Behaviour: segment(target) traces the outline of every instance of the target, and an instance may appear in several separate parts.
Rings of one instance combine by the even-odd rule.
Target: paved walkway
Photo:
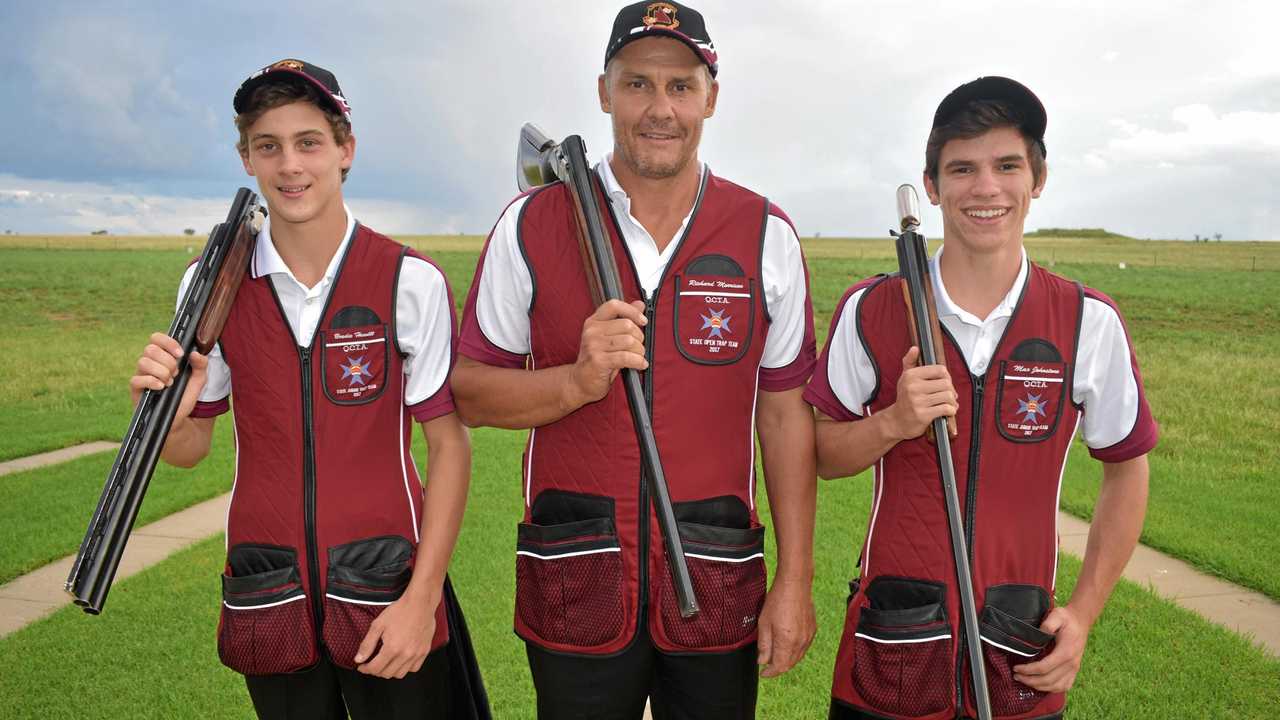
[[[228,493],[193,506],[133,531],[128,542],[115,578],[116,583],[157,563],[178,551],[224,530],[226,513],[230,497]],[[71,603],[71,597],[63,589],[74,559],[72,555],[20,577],[0,587],[0,638],[5,636]]]
[[[1249,637],[1273,655],[1280,656],[1280,604],[1264,596],[1199,572],[1187,564],[1139,544],[1123,576],[1211,620]],[[119,581],[157,563],[177,551],[224,530],[229,493],[201,503],[133,531],[115,580]],[[70,556],[0,586],[0,638],[5,636],[71,602],[62,589],[75,556]],[[110,443],[93,443],[0,464],[0,475],[61,461],[117,447]],[[1062,549],[1081,558],[1085,552],[1089,524],[1062,512],[1058,515]]]
[[[16,459],[0,463],[0,476],[68,461],[83,456],[106,451],[113,451],[120,447],[118,443],[98,441]]]

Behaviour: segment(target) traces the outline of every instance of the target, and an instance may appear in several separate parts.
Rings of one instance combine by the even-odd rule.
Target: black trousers
[[[268,676],[246,676],[246,683],[258,717],[263,720],[346,720],[349,712],[352,720],[409,720],[446,720],[452,717],[450,661],[442,648],[428,655],[421,668],[402,679],[385,679],[334,666],[326,657],[314,667],[303,672]]]
[[[643,626],[631,646],[618,655],[607,657],[573,656],[551,652],[526,642],[528,659],[537,695],[537,712],[540,720],[640,720],[648,697],[654,720],[747,720],[755,717],[758,681],[755,644],[725,654],[669,655],[654,648]]]

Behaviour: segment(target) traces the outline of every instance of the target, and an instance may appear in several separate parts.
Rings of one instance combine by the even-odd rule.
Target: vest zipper
[[[973,408],[970,427],[971,437],[965,504],[963,522],[971,576],[975,558],[974,542],[974,519],[976,512],[977,488],[982,414],[984,390],[986,375],[976,376],[971,375]],[[957,712],[963,712],[963,670],[967,655],[967,638],[964,624],[962,621],[959,627],[959,643],[957,651],[956,682]]]
[[[311,597],[317,646],[321,645],[323,617],[322,595],[320,591],[322,580],[319,576],[319,565],[316,535],[316,479],[313,428],[313,390],[311,378],[311,348],[299,348],[302,373],[303,449],[304,537],[311,584]]]
[[[642,465],[639,496],[640,518],[639,547],[640,557],[639,568],[640,590],[640,612],[644,612],[648,601],[648,570],[650,501],[648,495],[647,479]],[[641,293],[645,300],[645,316],[648,321],[645,328],[645,357],[650,365],[641,378],[644,391],[645,402],[651,421],[653,416],[653,388],[652,375],[654,368],[654,335],[653,328],[656,321],[657,288],[651,296],[641,288]]]

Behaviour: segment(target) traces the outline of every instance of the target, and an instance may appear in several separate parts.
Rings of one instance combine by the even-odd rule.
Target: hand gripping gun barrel
[[[919,365],[945,363],[941,333],[930,277],[925,238],[918,232],[919,222],[918,200],[914,186],[905,183],[897,189],[897,206],[899,218],[899,231],[893,231],[912,339],[919,348]],[[930,441],[934,443],[940,468],[958,588],[960,593],[962,619],[973,693],[979,720],[988,720],[992,717],[976,609],[967,543],[965,537],[949,440],[957,433],[954,417],[933,419],[929,429]]]
[[[225,222],[215,225],[202,252],[191,281],[167,335],[179,342],[185,354],[178,360],[178,376],[170,386],[158,391],[143,390],[65,585],[66,590],[87,614],[100,614],[145,493],[191,375],[188,359],[193,348],[206,355],[217,342],[251,257],[255,238],[266,216],[254,192],[242,187],[237,193]]]
[[[517,182],[521,192],[558,180],[563,181],[570,190],[579,238],[579,244],[593,303],[597,307],[608,299],[623,299],[621,283],[611,243],[607,234],[585,153],[585,145],[580,136],[571,135],[558,144],[548,138],[535,124],[525,124],[521,130],[517,153]],[[639,373],[633,369],[623,368],[622,377],[639,445],[644,469],[663,541],[681,616],[688,619],[699,611],[682,545]]]

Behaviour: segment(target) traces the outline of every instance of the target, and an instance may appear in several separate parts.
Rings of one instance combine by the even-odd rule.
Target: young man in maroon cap
[[[997,718],[1059,718],[1080,664],[1088,634],[1137,542],[1145,511],[1148,482],[1147,452],[1156,444],[1157,430],[1144,396],[1138,366],[1120,314],[1109,297],[1029,263],[1022,241],[1026,214],[1045,186],[1045,109],[1027,87],[1006,78],[985,77],[957,88],[940,103],[927,144],[924,184],[931,201],[942,208],[945,240],[929,269],[944,335],[945,364],[917,367],[898,276],[876,276],[852,286],[837,307],[828,341],[805,397],[818,409],[818,471],[824,478],[852,475],[875,465],[874,507],[835,668],[831,718],[925,718],[937,720],[975,716],[947,519],[934,451],[923,433],[933,418],[955,416],[959,435],[951,441],[980,621],[980,633],[992,710]],[[1103,479],[1081,573],[1069,603],[1054,608],[1059,487],[1067,452],[1078,428],[1092,456],[1103,462]]]
[[[767,676],[783,673],[801,658],[815,630],[810,590],[815,486],[812,415],[800,396],[815,356],[806,272],[797,237],[787,217],[763,197],[715,176],[696,158],[703,122],[715,111],[717,57],[700,14],[674,2],[641,2],[618,12],[599,79],[599,105],[612,118],[614,147],[593,173],[627,299],[593,307],[574,234],[568,190],[558,182],[512,200],[490,235],[466,306],[454,394],[467,424],[531,429],[521,484],[527,508],[517,533],[516,632],[525,640],[542,718],[640,718],[648,696],[655,718],[740,718],[754,716],[759,662]],[[642,473],[634,428],[618,375],[621,368],[639,369],[701,612],[686,620],[678,612],[660,535]],[[753,431],[760,440],[778,551],[777,577],[766,596],[764,529],[757,519]]]
[[[193,374],[161,456],[171,464],[191,468],[208,454],[215,421],[234,397],[237,470],[227,525],[227,559],[217,646],[223,663],[244,674],[256,710],[262,718],[454,718],[450,661],[439,649],[449,641],[443,598],[446,570],[459,528],[469,480],[469,437],[454,412],[448,381],[454,345],[453,304],[445,276],[430,260],[357,223],[343,203],[342,185],[356,153],[348,106],[332,73],[301,61],[283,59],[244,81],[234,97],[239,150],[246,172],[256,178],[269,213],[219,343],[208,358],[192,354]],[[130,384],[134,395],[172,383],[181,349],[174,340],[158,332],[144,351]],[[426,496],[409,450],[414,419],[421,424],[429,449]]]

